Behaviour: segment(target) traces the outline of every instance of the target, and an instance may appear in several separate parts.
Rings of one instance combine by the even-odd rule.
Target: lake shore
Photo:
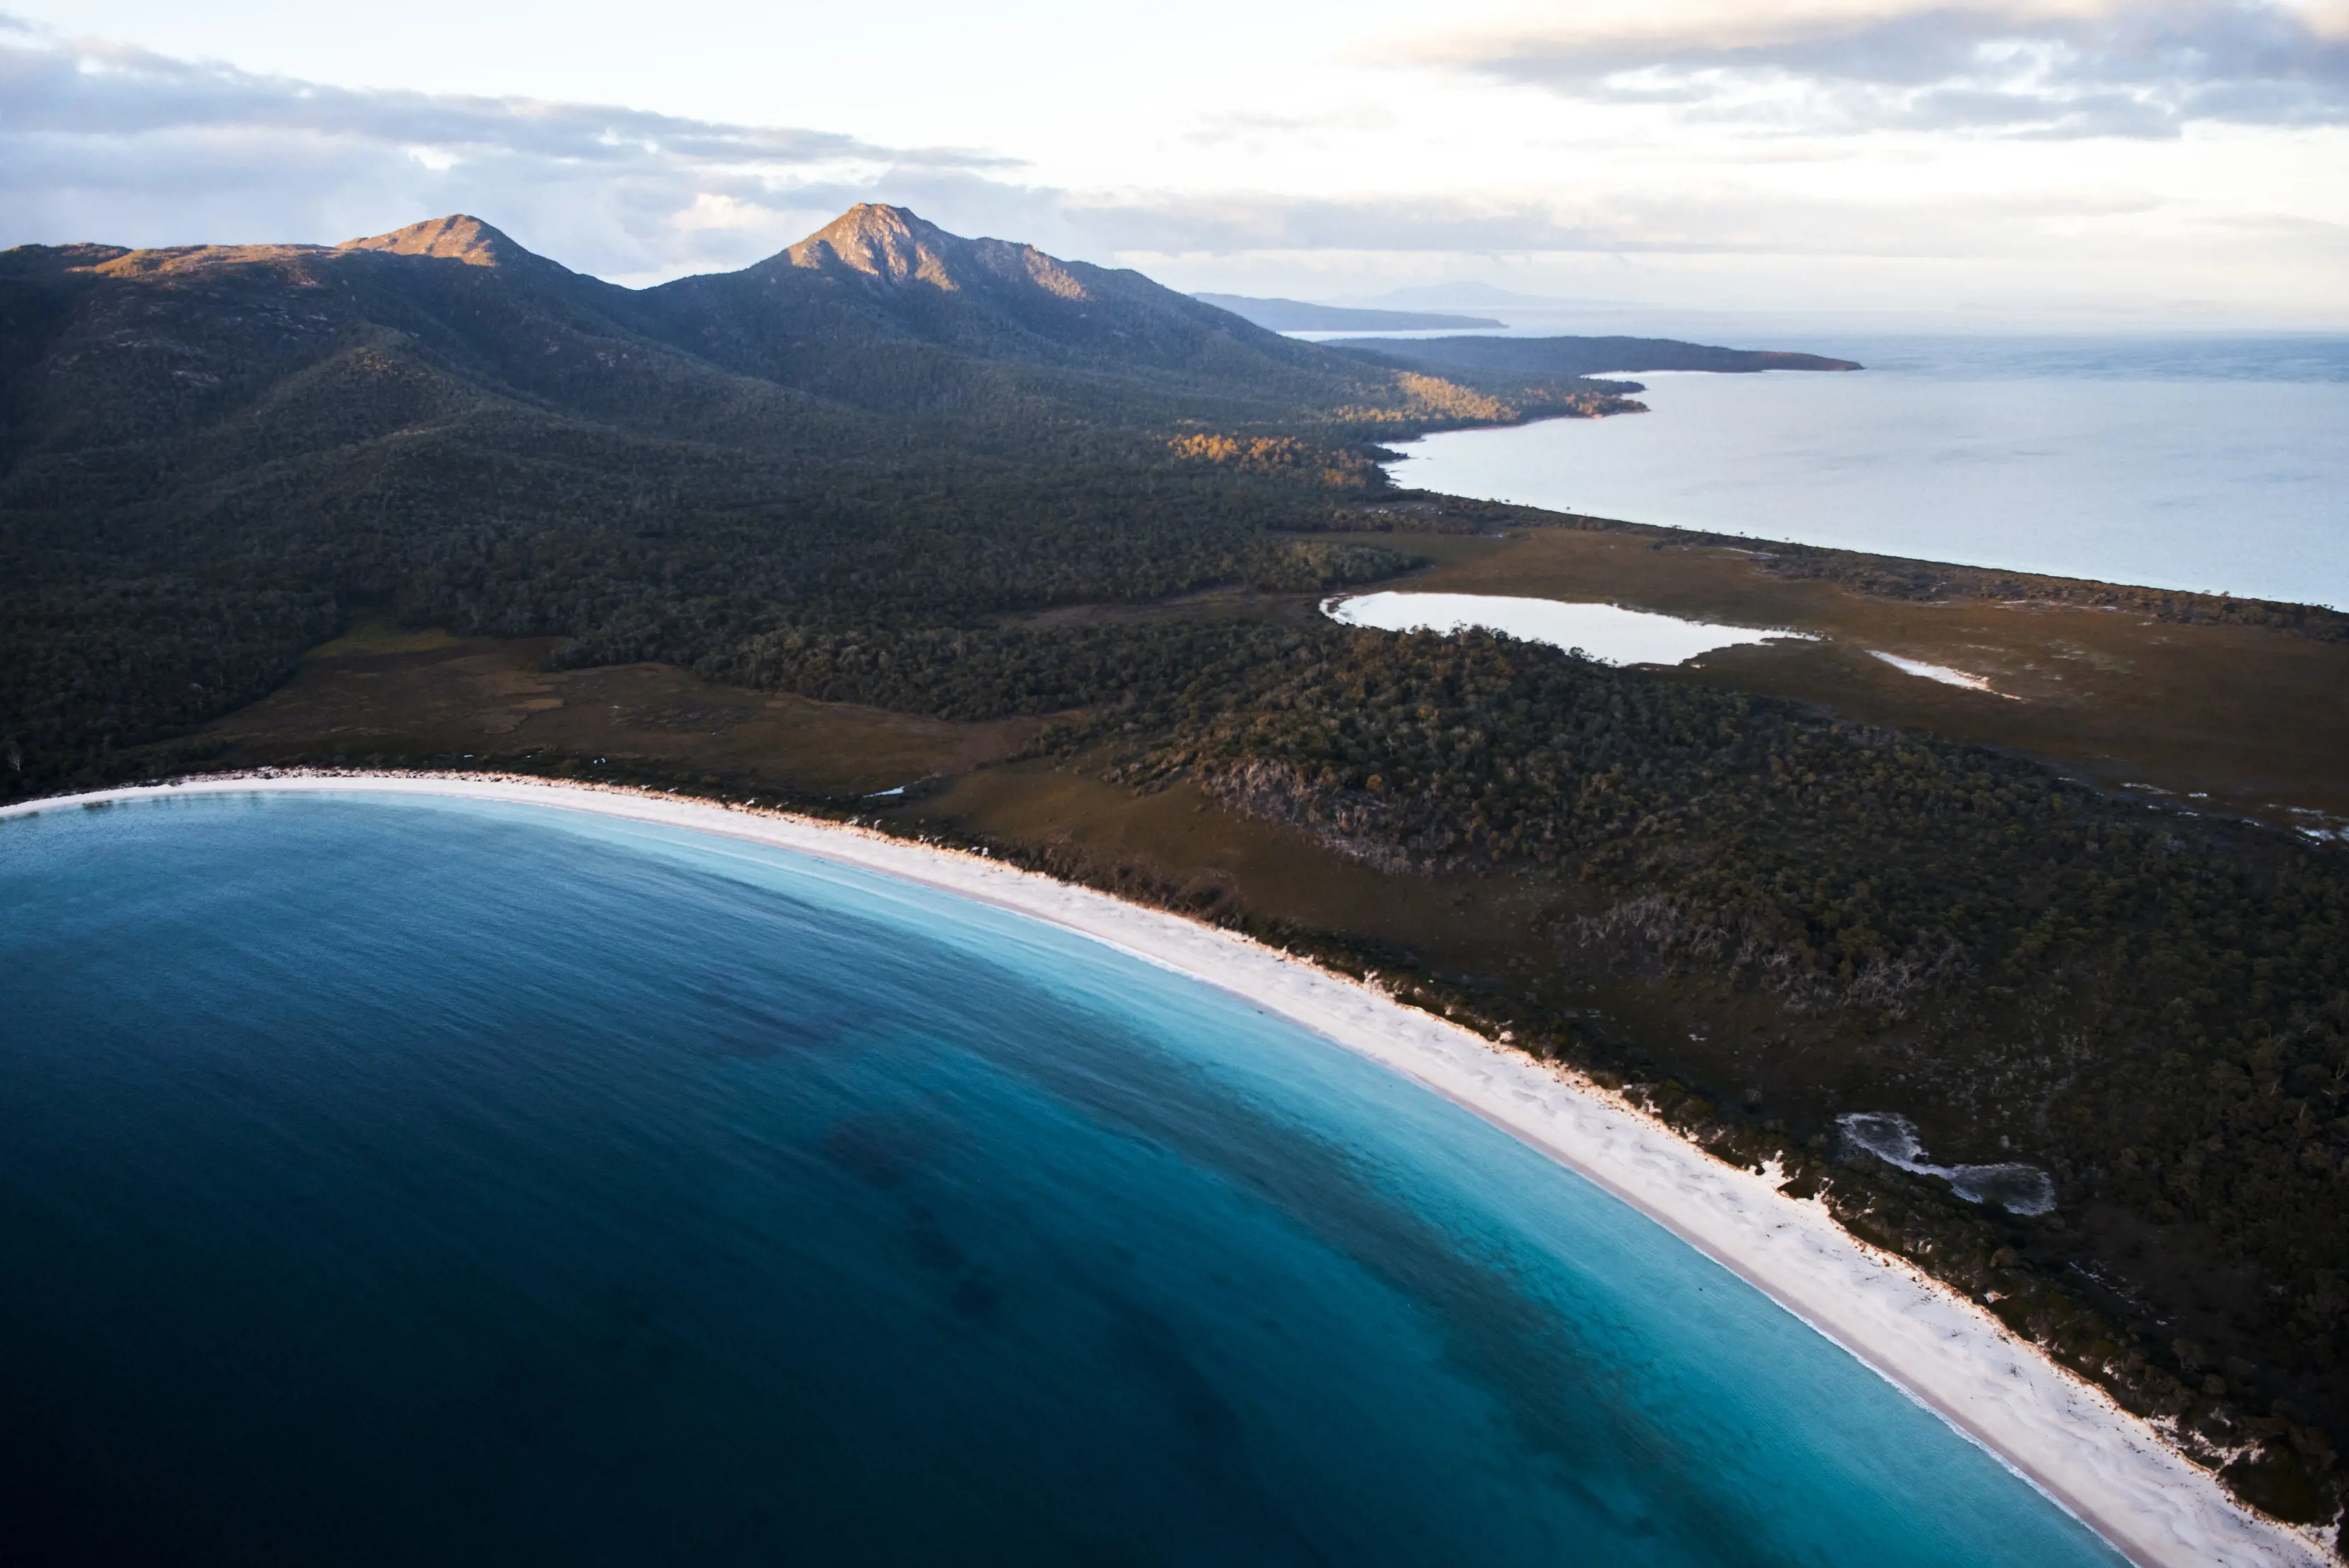
[[[1768,1176],[1732,1168],[1591,1085],[1243,936],[969,855],[825,821],[631,790],[474,774],[304,774],[214,777],[27,802],[0,809],[3,817],[112,801],[263,791],[440,795],[577,810],[739,838],[886,874],[1038,918],[1216,987],[1307,1027],[1441,1094],[1618,1196],[1737,1273],[1969,1435],[2143,1565],[2313,1563],[2325,1560],[2316,1543],[2234,1505],[2215,1481],[2100,1391],[2049,1363],[1980,1307],[1847,1234],[1818,1203],[1785,1197]]]

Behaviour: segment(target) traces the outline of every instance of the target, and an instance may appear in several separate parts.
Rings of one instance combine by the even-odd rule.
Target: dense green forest
[[[1744,1085],[1764,1105],[1837,1075],[1860,1040],[1874,1088],[1965,1135],[1971,1158],[2023,1158],[2044,1166],[2074,1214],[2105,1206],[2206,1238],[2226,1266],[2260,1282],[2207,1330],[2168,1335],[2057,1237],[2065,1289],[2106,1301],[2110,1320],[2040,1325],[2156,1414],[2185,1415],[2188,1390],[2247,1399],[2304,1429],[2308,1408],[2338,1408],[2349,1274],[2349,857],[2279,836],[2114,799],[1988,751],[1849,725],[1785,704],[1614,670],[1506,639],[1350,634],[1257,662],[1245,697],[1216,706],[1185,701],[1162,741],[1126,746],[1125,775],[1143,782],[1185,772],[1247,808],[1306,825],[1367,857],[1399,855],[1423,867],[1467,862],[1566,879],[1578,895],[1556,931],[1563,968],[1670,971],[1777,998],[1781,1015],[1837,1021],[1833,1032],[1789,1031]],[[2269,1504],[2305,1515],[2324,1511],[2332,1443],[2306,1429],[2252,1484]],[[1595,1046],[1532,989],[1517,998],[1517,1028],[1588,1062]],[[1996,1237],[1940,1260],[1990,1276]],[[2123,1274],[2146,1259],[2123,1243],[2101,1262]],[[2213,1452],[2245,1435],[2221,1420],[2210,1428]]]
[[[1406,993],[1605,1075],[1733,1159],[1773,1158],[1860,1232],[1938,1271],[2221,1460],[2247,1495],[2300,1519],[2331,1515],[2349,1396],[2349,854],[2274,832],[2110,798],[2027,761],[1486,636],[1443,638],[1216,615],[1031,625],[1053,607],[1144,604],[1237,583],[1299,593],[1392,576],[1410,552],[1325,535],[1379,524],[1378,441],[1453,424],[1632,411],[1634,386],[1576,379],[1561,363],[1403,362],[1296,344],[1138,277],[945,234],[894,209],[863,209],[756,269],[632,293],[571,274],[471,221],[445,221],[352,245],[155,252],[28,247],[0,261],[0,796],[41,794],[170,765],[155,748],[259,697],[360,608],[453,631],[552,639],[559,666],[663,659],[719,681],[957,719],[1059,714],[1040,752],[1142,791],[1188,780],[1239,811],[1300,827],[1334,851],[1396,872],[1511,877],[1548,901],[1547,961],[1516,976],[1402,975]],[[2028,1159],[2054,1174],[2059,1210],[2041,1220],[1987,1210],[1836,1144],[1834,1110],[1897,1110],[1931,1125],[1941,1158]],[[1755,1049],[1740,1059],[1595,1022],[1588,992],[1669,979]],[[1788,551],[1778,570],[1837,575],[1879,593],[2005,592],[2004,578]],[[2257,607],[2209,615],[2334,636],[2340,620]],[[1433,508],[1413,525],[1476,527],[1483,512]]]
[[[444,221],[351,246],[123,252],[103,247],[26,247],[0,255],[0,748],[10,794],[99,776],[112,753],[185,731],[263,694],[353,606],[383,605],[420,624],[574,639],[566,659],[724,662],[763,634],[957,625],[1061,603],[1147,599],[1228,580],[1302,587],[1353,582],[1393,564],[1381,553],[1286,542],[1278,531],[1322,527],[1347,493],[1378,483],[1367,440],[1458,422],[1630,407],[1616,387],[1442,379],[1366,368],[1268,333],[1139,278],[947,234],[891,209],[862,209],[764,267],[633,294],[569,273],[471,221]]]
[[[1048,744],[1140,789],[1190,778],[1244,812],[1302,826],[1341,852],[1388,869],[1506,874],[1557,891],[1552,969],[1468,990],[1378,955],[1391,981],[1623,1085],[1732,1158],[1812,1171],[1837,1150],[1821,1116],[1792,1129],[1762,1108],[1817,1100],[1822,1084],[1927,1118],[1956,1139],[1942,1158],[2031,1160],[2054,1175],[2063,1210],[2051,1223],[1984,1217],[1947,1188],[1869,1161],[1836,1172],[1836,1204],[1854,1227],[1975,1292],[2143,1412],[2170,1417],[2215,1460],[2250,1445],[2233,1478],[2266,1505],[2301,1518],[2329,1512],[2349,1323],[2349,856],[2282,834],[2111,796],[1992,750],[1847,723],[1800,705],[1615,669],[1508,639],[1199,620],[1156,625],[763,641],[725,678],[828,697],[972,718],[1089,708]],[[1593,1032],[1576,1002],[1596,979],[1661,976],[1703,985],[1764,1049],[1731,1080],[1682,1047]]]

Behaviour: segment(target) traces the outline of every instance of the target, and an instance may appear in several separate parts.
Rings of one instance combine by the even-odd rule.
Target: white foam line
[[[1786,1198],[1770,1179],[1721,1163],[1653,1119],[1579,1079],[1242,936],[965,853],[924,846],[833,823],[616,788],[472,775],[297,774],[125,788],[0,807],[0,818],[107,801],[263,791],[426,794],[566,808],[729,836],[894,876],[1039,918],[1224,990],[1298,1023],[1444,1096],[1620,1198],[1738,1274],[1974,1440],[2145,1568],[2317,1568],[2331,1558],[2306,1536],[2252,1513],[2102,1390],[2054,1364],[1972,1302],[1841,1230],[1821,1203]]]

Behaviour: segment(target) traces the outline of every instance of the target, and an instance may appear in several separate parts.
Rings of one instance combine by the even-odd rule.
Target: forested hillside
[[[2192,1447],[2261,1503],[2298,1519],[2328,1518],[2341,1499],[2334,1456],[2349,1425],[2349,854],[2282,833],[2111,796],[1991,749],[1844,722],[1804,706],[1605,666],[1509,639],[1188,619],[1160,624],[885,637],[761,639],[715,674],[753,685],[970,718],[1086,709],[1051,744],[1078,765],[1143,791],[1189,782],[1244,814],[1299,827],[1340,854],[1396,874],[1504,877],[1551,911],[1505,971],[1435,971],[1402,951],[1278,933],[1538,1053],[1585,1066],[1742,1163],[1774,1158],[1862,1234],[1953,1282]],[[1985,1210],[1839,1146],[1834,1112],[1892,1109],[1930,1127],[1941,1159],[2032,1162],[2054,1178],[2058,1211],[2037,1220]],[[1592,993],[1650,995],[1672,1024],[1626,1034],[1588,1008]]]
[[[445,219],[338,247],[27,247],[0,254],[0,796],[40,794],[185,764],[164,744],[257,699],[355,615],[516,639],[558,668],[656,659],[733,686],[957,720],[1053,716],[1029,759],[1299,830],[1317,852],[1407,879],[1501,878],[1543,922],[1506,967],[1468,972],[1309,930],[1272,933],[1625,1086],[1730,1158],[1778,1167],[1865,1234],[1941,1273],[2222,1464],[2244,1493],[2298,1519],[2333,1515],[2349,1410],[2349,867],[2341,846],[2107,797],[2026,759],[1526,644],[1341,628],[1311,613],[1191,613],[1177,596],[1242,585],[1298,597],[1402,570],[1411,547],[1330,535],[1392,522],[1373,442],[1447,425],[1629,411],[1636,388],[1578,376],[1692,349],[1744,369],[1789,360],[1689,346],[1479,338],[1342,351],[1289,341],[1137,275],[947,234],[898,209],[862,208],[757,267],[632,292],[574,274],[471,219]],[[2010,1215],[1837,1146],[1834,1115],[1855,1110],[1915,1116],[1945,1160],[2028,1160],[2054,1180],[2054,1214]],[[1038,840],[996,848],[1078,875]],[[1429,504],[1408,514],[1426,527],[1482,525]],[[1921,592],[1871,565],[1857,586]],[[561,771],[585,759],[522,753],[505,761]]]
[[[757,267],[633,293],[567,271],[473,219],[444,219],[337,247],[25,247],[0,255],[0,749],[11,794],[96,774],[109,753],[182,730],[260,695],[357,605],[471,629],[574,637],[583,657],[709,659],[757,633],[885,624],[946,625],[1071,600],[1152,597],[1219,581],[1350,582],[1371,568],[1361,552],[1299,553],[1272,531],[1317,524],[1346,490],[1377,483],[1361,441],[1447,424],[1631,406],[1609,389],[1455,381],[1363,365],[1274,335],[1131,274],[1061,262],[1022,245],[956,238],[897,209],[864,207]],[[1245,450],[1178,441],[1199,430],[1253,432]]]

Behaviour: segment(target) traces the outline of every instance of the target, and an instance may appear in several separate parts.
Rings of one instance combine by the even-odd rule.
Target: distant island
[[[1273,297],[1263,298],[1216,293],[1197,293],[1191,297],[1226,311],[1272,331],[1391,331],[1502,327],[1507,324],[1494,318],[1445,313],[1348,307]]]
[[[1568,377],[1651,371],[1756,372],[1767,370],[1852,371],[1864,368],[1857,362],[1797,352],[1729,348],[1670,339],[1613,336],[1524,337],[1461,336],[1401,341],[1382,338],[1334,338],[1323,346],[1355,353],[1384,364],[1425,370]]]

